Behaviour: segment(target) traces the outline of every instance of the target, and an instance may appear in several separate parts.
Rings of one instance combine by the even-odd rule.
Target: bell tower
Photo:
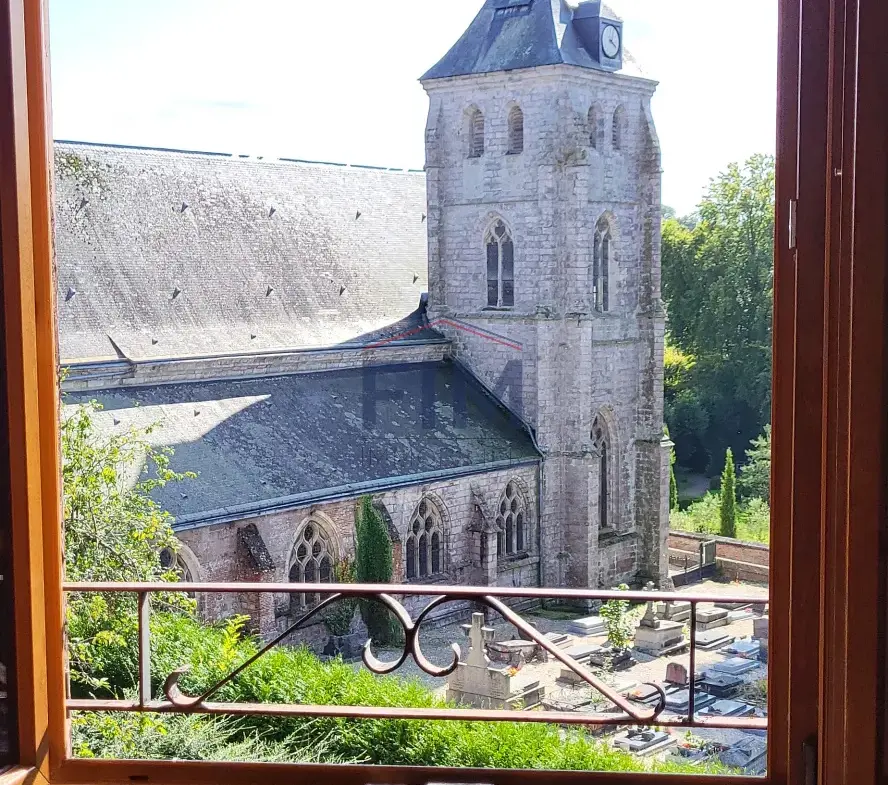
[[[660,296],[660,149],[649,105],[657,84],[641,75],[623,48],[624,25],[597,0],[569,4],[563,0],[488,0],[455,46],[421,79],[431,102],[426,134],[428,197],[430,319],[445,318],[456,356],[499,398],[530,425],[545,456],[540,486],[540,581],[544,586],[608,587],[620,582],[668,581],[667,557],[669,444],[663,437],[663,363],[665,315]]]

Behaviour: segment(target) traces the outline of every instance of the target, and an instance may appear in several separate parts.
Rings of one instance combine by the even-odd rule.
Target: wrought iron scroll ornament
[[[387,593],[370,593],[365,594],[333,594],[306,613],[246,661],[199,696],[194,697],[183,694],[177,682],[189,669],[189,665],[178,668],[169,675],[164,685],[164,693],[172,706],[184,712],[195,711],[264,655],[329,607],[340,601],[362,599],[378,603],[388,609],[397,620],[404,633],[403,650],[395,661],[385,662],[377,658],[372,651],[372,639],[365,642],[362,659],[365,667],[377,675],[393,674],[411,658],[426,673],[434,677],[445,677],[456,671],[460,662],[460,648],[456,643],[452,644],[453,658],[449,665],[437,666],[423,654],[420,643],[420,629],[432,611],[444,604],[459,600],[445,595],[438,596],[426,605],[414,621],[404,605]],[[474,601],[495,611],[527,638],[536,643],[624,713],[600,717],[589,716],[588,724],[617,724],[629,720],[642,724],[653,724],[666,709],[666,695],[660,684],[649,684],[658,694],[657,703],[651,711],[640,710],[559,648],[500,600],[492,596],[479,596]]]

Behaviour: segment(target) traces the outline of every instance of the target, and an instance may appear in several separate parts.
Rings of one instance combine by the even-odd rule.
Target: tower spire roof
[[[616,20],[620,19],[600,0],[487,0],[464,34],[444,57],[421,78],[427,80],[474,74],[481,74],[559,64],[567,64],[593,69],[601,69],[598,59],[597,44],[588,33],[584,20],[599,16]]]

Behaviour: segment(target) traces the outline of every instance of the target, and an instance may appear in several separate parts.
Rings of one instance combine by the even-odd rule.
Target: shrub
[[[356,762],[381,765],[409,765],[617,771],[639,771],[645,767],[640,760],[578,730],[563,732],[558,726],[522,723],[472,723],[457,721],[355,720],[342,718],[246,717],[223,721],[187,716],[140,717],[129,715],[113,716],[78,714],[74,722],[75,754],[86,757],[105,757],[291,761]],[[336,660],[323,662],[304,648],[279,647],[269,652],[211,698],[215,701],[369,706],[442,707],[449,705],[417,680],[378,676]],[[152,617],[152,671],[157,674],[156,695],[166,674],[185,663],[192,668],[181,680],[182,691],[192,695],[199,694],[259,649],[259,640],[243,634],[243,618],[208,626],[186,616],[160,612]],[[672,765],[654,764],[654,770],[706,773],[698,768],[675,769]]]
[[[672,512],[670,516],[670,528],[679,531],[685,531],[713,535],[721,535],[720,502],[720,495],[710,493],[697,502],[690,505],[685,510]],[[736,536],[737,540],[768,544],[770,532],[770,510],[768,505],[763,499],[753,499],[746,503],[737,506],[737,529]]]
[[[357,583],[390,583],[393,575],[393,561],[392,546],[387,527],[380,513],[374,506],[370,496],[365,496],[360,499],[356,523],[356,544],[355,577]],[[371,637],[377,644],[386,645],[397,641],[398,637],[395,620],[385,607],[374,601],[362,600],[360,604],[361,615]]]
[[[737,534],[737,509],[735,469],[732,450],[728,448],[726,452],[725,466],[722,475],[720,497],[720,532],[723,537],[735,538]]]
[[[602,605],[600,612],[605,621],[608,642],[615,650],[622,650],[628,647],[631,640],[632,630],[632,619],[628,616],[630,605],[629,601],[617,600],[610,600]],[[620,591],[628,591],[629,586],[622,584],[618,587]]]

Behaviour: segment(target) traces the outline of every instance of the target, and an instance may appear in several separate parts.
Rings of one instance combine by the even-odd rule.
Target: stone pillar
[[[637,526],[640,538],[639,575],[642,581],[652,581],[662,590],[672,589],[668,566],[669,486],[669,474],[672,443],[665,437],[659,440],[637,443],[637,468],[636,473],[638,490],[636,500]]]
[[[498,577],[497,531],[494,524],[488,524],[480,533],[480,537],[485,542],[484,557],[481,561],[481,568],[487,586],[497,586]]]

